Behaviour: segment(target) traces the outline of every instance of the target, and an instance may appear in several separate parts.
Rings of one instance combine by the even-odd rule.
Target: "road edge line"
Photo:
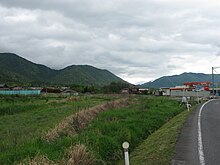
[[[201,126],[201,114],[203,109],[205,105],[212,101],[213,101],[215,100],[210,100],[206,102],[201,106],[198,116],[198,153],[200,165],[205,165],[205,161],[203,149],[202,137]]]

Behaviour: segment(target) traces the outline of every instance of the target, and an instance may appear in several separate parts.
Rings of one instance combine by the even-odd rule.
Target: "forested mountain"
[[[103,85],[107,85],[114,81],[116,82],[120,81],[125,82],[123,80],[112,73],[106,70],[99,69],[92,66],[86,65],[72,65],[60,70],[55,70],[43,65],[33,63],[15,54],[9,53],[0,53],[0,83],[20,83],[43,84],[47,83],[52,84],[61,84],[68,85],[72,84],[89,85],[97,85],[101,86]]]
[[[141,85],[141,87],[157,88],[164,87],[174,87],[179,85],[183,85],[184,82],[212,82],[212,76],[211,74],[195,73],[182,73],[184,74],[170,76],[166,76],[156,79],[155,81],[149,82],[146,83]],[[214,78],[215,76],[215,82],[220,82],[220,75],[216,75],[215,73]]]

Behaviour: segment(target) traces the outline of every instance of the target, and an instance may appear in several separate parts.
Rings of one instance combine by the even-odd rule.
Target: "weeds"
[[[81,144],[76,144],[76,145],[69,148],[66,152],[63,159],[60,161],[53,161],[51,160],[47,157],[43,155],[38,154],[33,158],[28,158],[17,164],[20,165],[94,165],[98,162],[97,161],[93,154],[87,149],[85,145]]]
[[[81,144],[79,144],[75,145],[76,146],[70,148],[65,156],[63,163],[63,164],[70,165],[95,165],[97,161],[96,160],[92,153],[88,151],[85,145]]]
[[[121,108],[101,113],[86,129],[79,134],[77,139],[82,143],[85,143],[88,147],[92,149],[95,154],[108,164],[115,164],[115,162],[123,157],[121,145],[124,141],[128,141],[130,144],[130,151],[131,151],[150,135],[173,117],[182,111],[179,107],[177,102],[168,99],[160,98],[145,99],[140,98],[138,104],[131,105],[125,108]],[[142,104],[148,104],[147,109],[143,108]]]
[[[56,165],[56,163],[50,160],[45,156],[41,155],[36,155],[33,159],[27,158],[29,159],[26,159],[20,163],[17,164],[19,165]]]
[[[44,100],[48,101],[67,99],[62,97],[33,97],[23,96],[19,97],[11,96],[0,96],[0,102],[1,106],[0,107],[0,165],[3,160],[7,152],[8,157],[12,157],[12,152],[19,150],[19,148],[42,136],[43,132],[46,132],[51,129],[65,118],[70,115],[76,113],[85,108],[92,107],[96,105],[101,104],[107,101],[110,97],[103,98],[100,96],[99,98],[91,96],[80,96],[80,100],[76,101],[66,101],[65,103],[47,104]],[[34,146],[32,149],[36,147]]]
[[[127,99],[122,99],[120,100],[114,101],[106,103],[106,104],[95,106],[95,107],[83,110],[75,114],[70,116],[65,119],[58,125],[52,130],[47,133],[44,137],[47,141],[54,140],[60,137],[61,136],[72,136],[77,133],[78,133],[90,123],[100,112],[105,111],[107,110],[121,107],[129,105],[128,104]]]
[[[33,157],[38,153],[45,156],[41,158],[50,163],[65,164],[75,162],[84,158],[90,160],[89,162],[93,162],[92,160],[98,164],[116,164],[116,161],[122,159],[123,155],[121,146],[122,142],[127,141],[131,144],[129,150],[132,151],[145,139],[156,130],[173,117],[182,111],[179,106],[178,102],[166,98],[146,97],[131,97],[135,102],[123,99],[125,101],[112,101],[115,103],[106,103],[95,107],[82,110],[66,118],[51,131],[48,134],[47,141],[39,137],[30,141],[15,146],[8,149],[6,147],[1,151],[5,154],[0,155],[0,163],[5,164],[10,164],[16,161],[22,160],[26,157]],[[54,118],[60,108],[62,108],[61,114],[62,113],[66,112],[63,106],[69,104],[73,105],[79,102],[67,102],[58,107],[54,106],[57,110],[50,119]],[[43,111],[36,111],[40,113],[38,117],[42,117]],[[50,116],[51,116],[50,110],[45,113]],[[87,102],[90,98],[80,100]],[[27,116],[35,118],[36,116],[31,113],[33,116]],[[43,128],[44,123],[38,122],[42,124],[41,129]],[[33,125],[28,125],[25,127],[30,127]],[[84,147],[80,145],[78,144],[84,144]],[[127,106],[129,102],[131,105]]]

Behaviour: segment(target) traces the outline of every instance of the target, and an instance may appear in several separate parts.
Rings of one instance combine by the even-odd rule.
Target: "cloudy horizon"
[[[0,15],[2,19],[0,21],[0,52],[8,52],[15,53],[35,63],[42,64],[54,69],[60,69],[70,65],[81,65],[85,64],[108,70],[127,81],[136,84],[151,81],[162,76],[180,74],[184,72],[207,73],[211,73],[211,67],[215,66],[219,66],[220,56],[220,3],[216,0],[183,0],[178,1],[170,0],[139,0],[135,1],[127,0],[114,0],[104,2],[100,0],[45,0],[41,2],[32,0],[0,0]]]

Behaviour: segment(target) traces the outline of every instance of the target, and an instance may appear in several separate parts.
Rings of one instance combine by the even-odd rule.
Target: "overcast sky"
[[[10,52],[15,53],[33,62],[43,64],[55,69],[60,69],[72,64],[88,64],[103,69],[107,69],[122,78],[132,83],[140,83],[150,81],[162,76],[168,75],[179,74],[185,72],[192,72],[211,73],[211,66],[220,66],[220,2],[216,0],[113,0],[44,0],[40,1],[36,0],[0,0],[0,52]]]

